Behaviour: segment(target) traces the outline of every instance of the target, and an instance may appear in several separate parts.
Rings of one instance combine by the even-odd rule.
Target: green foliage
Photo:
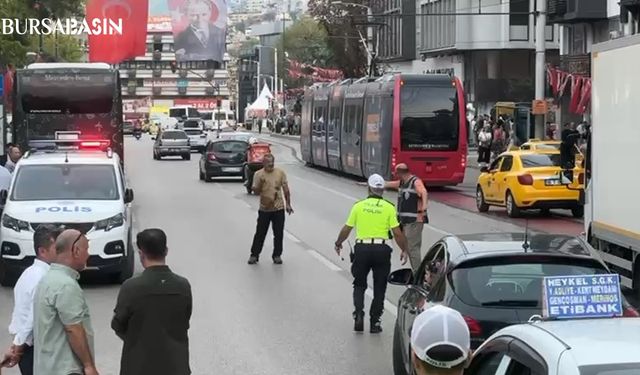
[[[23,20],[27,18],[62,18],[74,16],[83,16],[85,0],[40,0],[38,7],[35,0],[0,0],[0,18],[7,18]],[[33,36],[13,34],[14,35],[0,35],[0,66],[4,67],[7,63],[12,63],[17,67],[21,67],[27,62],[26,53],[30,51],[37,52],[39,44],[39,36]],[[60,57],[68,61],[77,61],[81,55],[81,51],[76,41],[72,42],[72,36],[58,36]],[[53,41],[49,42],[49,39],[53,40],[53,36],[43,36],[45,52],[54,55]],[[51,49],[46,46],[51,43]]]
[[[289,59],[314,66],[331,68],[336,66],[333,52],[329,47],[329,40],[327,31],[323,26],[313,19],[309,17],[303,17],[286,30],[284,37],[281,37],[277,47],[279,51],[286,51]],[[300,87],[308,83],[303,79],[293,79],[285,74],[285,83],[289,88]],[[286,63],[283,62],[286,70]]]
[[[310,13],[322,26],[326,31],[328,35],[328,47],[332,51],[336,65],[342,68],[346,77],[363,77],[366,73],[366,52],[359,38],[358,29],[352,22],[354,17],[366,17],[366,10],[360,7],[348,7],[341,5],[332,4],[332,0],[309,0],[308,8]],[[368,0],[351,0],[348,2],[367,5]],[[365,29],[361,31],[366,33]]]

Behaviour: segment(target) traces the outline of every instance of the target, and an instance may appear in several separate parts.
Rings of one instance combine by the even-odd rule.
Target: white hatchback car
[[[494,334],[475,351],[471,364],[464,374],[502,375],[640,375],[640,318],[613,318],[543,321],[509,326]]]

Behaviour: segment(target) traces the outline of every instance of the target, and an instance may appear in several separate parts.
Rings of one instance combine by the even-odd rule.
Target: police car
[[[15,282],[23,270],[31,264],[35,256],[33,245],[33,233],[40,224],[61,225],[68,229],[76,229],[87,235],[90,255],[86,271],[97,271],[112,275],[115,281],[122,282],[132,276],[134,267],[134,250],[132,245],[131,204],[134,192],[128,187],[118,156],[108,148],[109,141],[82,141],[77,139],[34,142],[37,150],[27,152],[16,166],[9,191],[0,190],[0,202],[5,204],[0,227],[0,285],[9,286]]]

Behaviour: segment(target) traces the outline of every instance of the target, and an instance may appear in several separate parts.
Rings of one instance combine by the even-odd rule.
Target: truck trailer
[[[585,211],[585,233],[589,241],[599,252],[609,267],[620,275],[622,285],[633,289],[635,296],[640,296],[640,172],[640,72],[636,64],[640,61],[640,35],[634,35],[594,45],[592,51],[592,123],[587,153],[586,172],[587,177]]]

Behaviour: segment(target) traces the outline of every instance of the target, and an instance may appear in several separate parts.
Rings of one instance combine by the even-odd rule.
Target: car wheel
[[[202,182],[203,181],[205,180],[205,176],[203,172],[201,171],[203,170],[199,170],[199,178]]]
[[[477,208],[479,212],[487,212],[489,209],[489,205],[486,203],[482,189],[479,185],[477,188],[476,195],[476,202]]]
[[[251,195],[252,194],[253,174],[250,170],[248,166],[245,166],[245,186],[247,193]]]
[[[514,218],[518,217],[521,215],[521,211],[519,207],[518,208],[516,204],[512,194],[510,191],[507,191],[505,201],[508,216]]]
[[[403,354],[402,343],[403,339],[402,337],[402,333],[397,323],[395,325],[393,340],[392,358],[394,375],[408,375],[404,361]]]
[[[541,209],[541,215],[544,216],[551,216],[551,210],[547,208],[543,209]]]
[[[132,243],[131,234],[129,236],[127,243],[127,255],[121,270],[117,275],[116,280],[120,285],[133,276],[135,263],[134,256],[134,248]]]
[[[582,218],[584,215],[584,206],[577,206],[579,207],[572,208],[571,211],[574,218]]]
[[[182,156],[183,159],[188,161],[189,160],[191,159],[191,154],[189,153],[190,154],[186,154]]]

